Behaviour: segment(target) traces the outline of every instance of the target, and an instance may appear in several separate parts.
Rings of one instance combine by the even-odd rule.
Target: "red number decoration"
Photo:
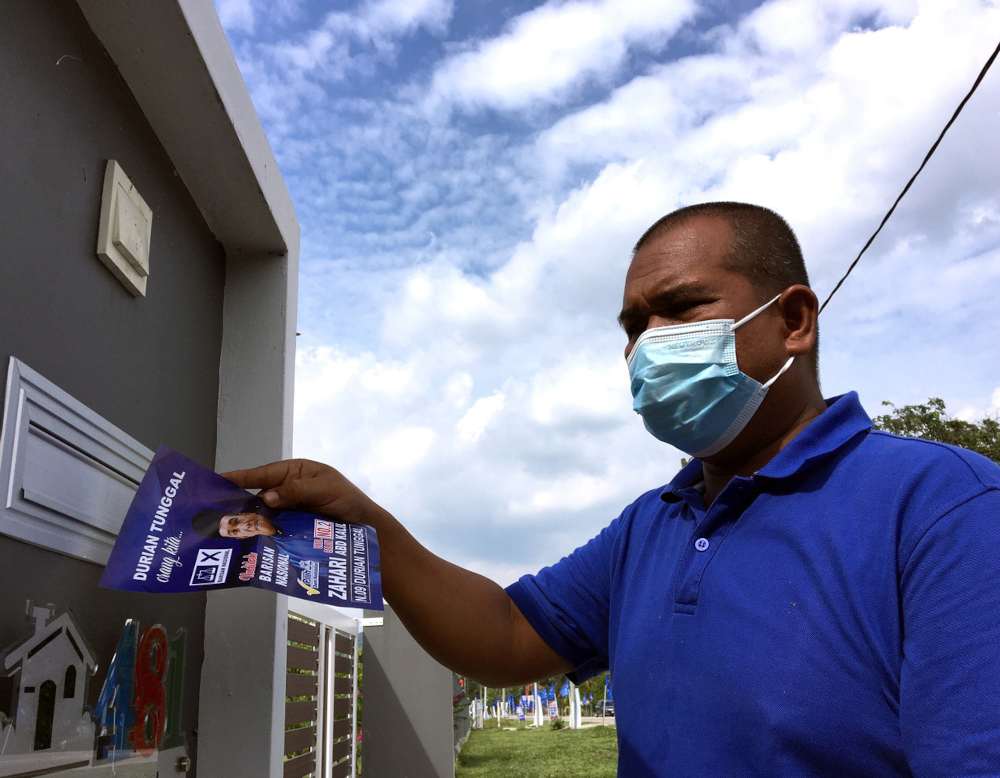
[[[140,641],[135,664],[135,674],[136,714],[134,732],[134,748],[146,757],[156,751],[163,737],[167,716],[164,683],[168,661],[168,639],[163,625],[155,624],[145,630]]]

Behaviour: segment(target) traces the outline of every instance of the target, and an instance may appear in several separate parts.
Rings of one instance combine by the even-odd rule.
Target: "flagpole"
[[[607,706],[606,704],[607,700],[608,682],[607,677],[604,686],[605,696],[604,700],[605,704],[602,708],[602,726],[606,726],[606,714]]]

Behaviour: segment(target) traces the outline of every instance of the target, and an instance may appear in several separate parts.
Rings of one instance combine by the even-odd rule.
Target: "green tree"
[[[988,416],[977,422],[970,422],[952,417],[947,413],[944,400],[937,398],[931,398],[924,404],[897,407],[888,401],[881,404],[892,408],[890,413],[876,417],[874,421],[877,428],[895,434],[931,440],[962,447],[982,455],[1000,464],[1000,418]]]

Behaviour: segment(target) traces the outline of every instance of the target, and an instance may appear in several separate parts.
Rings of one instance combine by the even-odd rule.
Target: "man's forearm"
[[[505,591],[490,579],[441,559],[426,549],[388,512],[378,507],[367,520],[378,532],[384,595],[414,639],[437,661],[455,671],[491,686],[510,686],[569,671],[572,667],[548,647],[530,627]]]

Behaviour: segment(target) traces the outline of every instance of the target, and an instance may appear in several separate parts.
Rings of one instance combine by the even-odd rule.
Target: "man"
[[[273,537],[277,542],[286,539],[303,539],[312,542],[314,538],[314,516],[293,511],[281,511],[272,519],[258,513],[247,510],[237,512],[215,509],[204,509],[195,514],[191,521],[192,529],[198,534],[204,537],[243,540],[258,536]]]
[[[280,551],[288,555],[294,565],[299,566],[302,561],[320,558],[316,552],[315,515],[289,510],[278,511],[273,519],[248,509],[241,510],[203,509],[192,516],[191,527],[198,534],[204,537],[248,541],[258,537],[270,538]]]
[[[491,686],[509,686],[564,672],[580,680],[610,667],[614,682],[619,744],[619,774],[626,776],[1000,776],[1000,468],[969,451],[877,432],[853,393],[824,402],[816,368],[817,308],[793,233],[779,216],[757,206],[719,202],[680,210],[657,222],[638,242],[627,274],[621,317],[635,405],[650,432],[696,457],[666,486],[642,495],[594,539],[552,567],[503,589],[428,553],[400,524],[330,467],[295,460],[228,474],[239,485],[262,488],[267,505],[300,507],[376,527],[382,548],[384,593],[414,637],[440,662]]]
[[[279,530],[269,518],[251,511],[233,512],[214,509],[205,509],[195,514],[191,521],[192,529],[201,536],[211,538],[225,538],[243,540],[258,536],[275,536]]]

